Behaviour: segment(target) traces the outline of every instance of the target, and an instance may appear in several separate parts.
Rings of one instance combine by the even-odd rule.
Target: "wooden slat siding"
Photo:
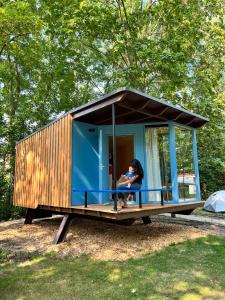
[[[68,155],[68,151],[66,151],[62,153],[61,167],[62,171],[60,175],[61,176],[63,176],[64,173],[66,173],[66,156]],[[62,122],[60,130],[61,130],[61,135],[63,145],[64,144],[66,144],[66,135],[67,135],[65,123],[66,123],[64,119],[64,122]],[[61,193],[63,203],[65,206],[66,190],[66,184],[62,186]],[[66,134],[63,134],[64,133]]]
[[[17,174],[19,175],[19,171],[20,172],[20,176],[18,176],[17,177],[17,178],[20,177],[20,180],[16,181],[15,181],[18,187],[17,190],[18,195],[19,193],[20,199],[19,197],[21,206],[24,206],[22,202],[23,197],[22,180],[23,166],[22,152],[21,145],[17,145],[18,149],[19,168],[17,171]],[[16,200],[14,196],[14,201]],[[14,178],[16,179],[16,177]]]
[[[31,140],[29,139],[27,139],[26,143],[25,162],[25,181],[24,192],[25,190],[24,199],[25,203],[31,203],[33,200],[33,192],[32,194],[33,188],[33,181],[34,175],[33,177],[34,167],[34,159],[33,146],[34,146]],[[26,191],[27,188],[27,193]]]
[[[63,156],[65,151],[62,152],[61,150],[63,146],[63,143],[65,146],[63,139],[66,133],[66,132],[63,131],[63,126],[64,120],[62,120],[58,127],[58,134],[60,138],[60,143],[58,143],[59,150],[61,158],[60,162],[59,160],[58,163],[58,167],[59,171],[58,174],[58,178],[59,182],[63,181],[64,172],[63,165]],[[65,208],[64,197],[64,185],[62,185],[61,187],[60,185],[59,194],[61,198],[62,204]]]
[[[22,189],[22,198],[23,196],[22,202],[24,206],[25,204],[25,187],[26,183],[25,181],[26,165],[26,161],[25,154],[27,150],[26,151],[27,147],[27,144],[26,141],[24,147],[21,148],[22,154],[22,183],[21,181]]]
[[[21,207],[22,206],[24,206],[22,202],[23,197],[22,182],[23,166],[22,152],[21,145],[17,145],[18,149],[19,168],[17,171],[18,176],[16,177],[15,176],[15,181],[18,187],[17,190],[20,197],[18,200],[20,200]],[[16,178],[21,178],[19,179],[21,180],[16,181]],[[15,197],[14,196],[14,201],[16,201]]]
[[[39,150],[39,151],[41,158],[41,162],[42,176],[41,193],[40,199],[39,202],[43,202],[43,198],[46,202],[47,198],[47,192],[46,194],[47,185],[47,179],[46,156],[46,131],[41,131],[41,140],[42,142],[41,147]]]
[[[72,174],[72,121],[72,117],[69,122],[66,122],[66,131],[67,133],[66,138],[67,136],[66,142],[68,146],[68,153],[66,163],[69,167],[69,174]],[[71,180],[67,181],[66,182],[66,189],[67,197],[64,199],[71,199]]]
[[[35,145],[38,145],[39,139],[39,135],[37,134],[38,135],[34,135],[34,139],[32,141],[30,138],[30,149],[32,153],[32,157],[31,164],[32,164],[31,171],[32,172],[31,179],[32,185],[31,183],[30,190],[30,202],[32,202],[34,201],[36,205],[38,202],[38,186],[39,178],[38,180],[39,174],[39,167],[38,154],[37,156],[38,147]]]
[[[48,170],[48,165],[50,154],[50,150],[49,133],[49,127],[48,127],[43,131],[45,134],[45,136],[44,136],[46,143],[46,150],[45,155],[46,155],[44,159],[45,163],[45,174],[46,178],[45,189],[45,195],[44,202],[49,203],[49,198],[48,185],[50,184],[49,179],[49,174],[50,170]]]
[[[20,168],[19,169],[19,164],[20,158],[18,154],[18,147],[16,147],[16,151],[15,154],[16,152],[15,167],[15,177],[17,177],[17,173]],[[15,191],[13,195],[13,204],[15,204],[15,195],[18,194],[19,194],[19,198],[20,196],[20,192],[18,184],[18,182],[15,182],[14,185],[14,191]]]
[[[42,193],[42,197],[40,201],[43,203],[49,202],[48,201],[48,172],[47,168],[48,162],[48,138],[47,134],[48,132],[48,128],[45,129],[47,130],[43,130],[42,133],[43,148],[42,149],[42,155],[43,173],[43,184],[42,189],[43,189]]]
[[[25,206],[26,202],[26,195],[27,197],[26,189],[28,189],[28,194],[29,192],[29,185],[28,187],[29,181],[29,176],[27,170],[27,163],[26,154],[28,151],[28,139],[25,144],[25,146],[23,150],[23,158],[24,162],[23,169],[23,202]]]
[[[57,171],[58,167],[59,160],[57,159],[58,160],[54,162],[53,166],[54,182],[53,199],[56,198],[59,193],[59,189],[58,170]],[[57,125],[58,126],[54,126],[54,135],[55,139],[54,148],[54,152],[56,157],[59,157],[58,144],[59,144],[58,129],[59,126]],[[59,197],[60,198],[61,198],[60,194]]]
[[[57,199],[58,196],[61,200],[62,202],[61,196],[59,193],[59,184],[57,176],[57,169],[59,160],[57,158],[56,162],[54,159],[53,162],[52,176],[53,178],[53,195],[52,200]],[[59,144],[60,136],[58,139],[58,134],[57,129],[59,125],[60,127],[60,122],[59,124],[55,123],[53,134],[53,158],[55,157],[59,157],[59,152],[58,154],[57,148]]]
[[[24,197],[25,191],[25,180],[26,164],[25,154],[26,150],[26,143],[24,143],[24,147],[21,147],[22,156],[21,160],[22,166],[22,179],[21,183],[22,195],[22,202],[23,206],[25,205],[25,201]]]
[[[66,132],[64,132],[64,126],[63,128],[64,121],[65,120],[63,120],[58,128],[59,132],[58,135],[59,133],[61,143],[59,143],[59,148],[61,148],[64,143],[64,137],[66,134]],[[66,152],[61,153],[61,160],[59,162],[59,170],[60,170],[59,175],[59,179],[61,182],[63,175],[64,177],[64,166],[63,162],[64,158],[64,154]],[[65,185],[61,186],[59,193],[62,200],[62,205],[65,206],[64,197],[64,186]]]
[[[29,176],[29,182],[28,184],[29,192],[26,196],[26,202],[30,203],[31,202],[33,201],[34,196],[32,192],[33,191],[34,181],[33,183],[34,175],[34,167],[35,161],[34,148],[34,144],[36,143],[32,143],[32,141],[28,139],[27,141],[28,143],[28,154],[29,152],[27,159],[27,172]]]
[[[39,205],[43,205],[57,207],[70,207],[71,195],[71,182],[72,154],[72,117],[68,115],[63,118],[17,144],[16,149],[15,185],[14,196],[14,205],[31,208],[35,208]]]
[[[51,191],[50,196],[50,200],[52,206],[53,204],[54,199],[56,199],[55,194],[55,182],[54,177],[55,173],[55,169],[54,167],[56,163],[55,158],[55,141],[56,143],[55,136],[55,126],[59,126],[58,125],[57,123],[54,123],[52,128],[51,129],[51,151],[50,166],[50,170],[51,184],[50,189]]]
[[[28,171],[30,178],[29,177],[30,182],[29,187],[29,194],[27,196],[26,202],[32,202],[34,198],[34,194],[32,193],[34,185],[34,172],[36,172],[35,167],[35,152],[34,154],[35,148],[35,143],[31,142],[33,141],[28,139],[29,159],[27,162],[27,165]]]
[[[52,165],[52,134],[54,123],[51,127],[51,129],[50,127],[48,131],[49,141],[49,152],[48,169],[48,175],[49,173],[48,180],[49,185],[48,190],[48,202],[51,206],[52,204],[52,200],[51,202],[52,194],[52,175],[51,177],[52,173],[51,171]]]
[[[33,140],[36,142],[32,143],[35,149],[34,148],[35,162],[35,167],[34,172],[36,179],[36,181],[32,188],[33,191],[36,191],[36,195],[34,196],[36,205],[37,205],[40,203],[42,195],[42,189],[43,183],[42,179],[41,166],[42,162],[43,162],[41,150],[42,150],[42,146],[41,141],[42,132],[38,132],[37,136],[36,134],[36,139]],[[35,138],[35,135],[34,136]]]
[[[26,174],[28,174],[27,169],[27,160],[25,154],[27,151],[28,153],[28,140],[25,141],[25,147],[24,145],[22,160],[23,158],[23,183],[22,181],[23,189],[23,203],[25,206],[26,202],[26,195],[25,191],[26,187],[28,190],[28,194],[29,192],[29,188],[28,184],[29,180],[29,174],[27,177]]]
[[[65,153],[63,162],[64,164],[64,168],[65,172],[67,164],[70,171],[70,165],[68,161],[68,157],[69,155],[72,159],[72,154],[70,154],[70,148],[68,147],[67,146],[67,151]],[[68,145],[69,145],[69,137],[68,122],[64,122],[64,130],[66,133],[64,137],[64,143]],[[65,193],[64,199],[65,203],[68,196],[71,197],[71,193],[69,196],[68,194],[68,190],[70,187],[70,180],[68,183],[68,180],[65,184],[64,189],[64,195]],[[72,144],[72,141],[71,139],[71,143]],[[73,146],[71,145],[71,147]],[[72,126],[71,127],[72,129]]]
[[[61,138],[56,137],[58,138],[56,140],[55,133],[55,127],[61,125],[59,124],[61,123],[57,124],[58,122],[53,124],[53,127],[51,131],[51,149],[52,147],[51,156],[51,183],[52,181],[51,190],[51,197],[50,202],[51,200],[52,205],[56,198],[56,190],[55,173],[55,163],[56,165],[55,156],[55,145],[57,141]],[[60,159],[61,161],[61,158]],[[60,198],[60,195],[59,196]]]
[[[48,128],[48,160],[47,164],[48,176],[48,185],[49,185],[47,189],[48,191],[48,199],[47,203],[51,204],[51,183],[52,185],[51,180],[51,154],[52,156],[51,149],[52,151],[51,142],[51,137],[52,127],[50,128]]]

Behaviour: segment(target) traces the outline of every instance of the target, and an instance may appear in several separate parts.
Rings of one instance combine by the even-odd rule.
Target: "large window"
[[[164,187],[171,188],[171,174],[170,163],[169,140],[169,129],[166,125],[166,127],[147,127],[145,135],[146,143],[146,158],[147,166],[146,164],[147,178],[147,183],[148,189],[160,188]],[[148,192],[148,201],[161,201],[161,196],[160,192]],[[172,200],[171,192],[167,192],[169,193],[164,194],[164,200],[168,201]]]
[[[193,150],[192,131],[188,129],[184,129],[180,127],[176,127],[175,131],[176,133],[176,145],[177,167],[178,181],[179,195],[179,199],[182,201],[188,200],[192,200],[196,198],[196,184],[194,164]]]

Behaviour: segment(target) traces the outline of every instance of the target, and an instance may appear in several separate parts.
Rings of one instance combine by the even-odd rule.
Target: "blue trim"
[[[99,185],[99,189],[101,189],[101,184],[103,180],[103,175],[102,168],[105,167],[105,162],[103,162],[103,133],[102,129],[99,129]],[[99,204],[102,204],[103,202],[102,198],[102,194],[100,194],[99,197]]]
[[[193,148],[192,158],[194,169],[195,177],[195,181],[196,193],[195,198],[191,199],[187,199],[183,200],[179,198],[180,197],[179,192],[179,187],[178,189],[178,198],[180,203],[187,202],[201,201],[200,188],[199,178],[198,161],[197,149],[196,134],[196,128],[191,128],[191,127],[173,122],[174,126],[174,128],[178,128],[177,127],[182,129],[189,130],[190,133],[191,131],[192,137],[192,150]]]
[[[179,203],[178,181],[177,174],[177,170],[176,151],[176,147],[175,132],[175,128],[173,123],[169,124],[169,145],[170,153],[171,171],[172,189],[172,193],[173,203]]]
[[[142,129],[143,139],[143,165],[142,165],[144,172],[144,176],[142,185],[146,187],[148,186],[147,181],[147,165],[146,148],[146,140],[145,136],[146,130],[145,124]],[[147,194],[143,195],[142,200],[143,203],[148,203],[147,195],[145,195]]]
[[[197,143],[196,133],[196,129],[194,129],[192,130],[193,146],[193,151],[194,167],[195,173],[196,191],[196,200],[199,201],[201,200],[200,181],[199,176],[198,156]]]
[[[128,189],[130,190],[126,189],[114,189],[116,190],[112,189],[99,190],[95,189],[72,189],[73,192],[83,192],[100,193],[111,193],[132,192],[136,193],[137,192],[146,192],[163,191],[170,191],[173,189],[169,188],[157,188],[153,189]]]

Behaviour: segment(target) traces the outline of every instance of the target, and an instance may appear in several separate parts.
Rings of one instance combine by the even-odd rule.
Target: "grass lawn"
[[[64,258],[56,258],[53,254],[42,256],[37,256],[26,260],[15,258],[10,260],[7,253],[0,251],[0,299],[24,299],[39,299],[37,300],[48,299],[121,299],[180,299],[184,300],[211,299],[225,299],[225,237],[208,236],[210,237],[192,240],[180,244],[170,246],[159,252],[147,255],[140,259],[130,259],[126,261],[94,261],[87,257],[72,258],[68,257]]]
[[[203,210],[202,208],[199,208],[195,209],[192,213],[192,215],[205,216],[207,216],[212,217],[225,219],[225,212],[216,213]]]

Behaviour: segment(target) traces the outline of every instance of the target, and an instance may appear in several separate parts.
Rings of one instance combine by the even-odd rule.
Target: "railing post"
[[[139,208],[142,208],[142,193],[143,192],[139,191]]]
[[[161,204],[163,207],[164,203],[164,198],[163,189],[161,189]]]
[[[176,145],[175,128],[174,124],[169,124],[169,146],[170,152],[171,170],[172,188],[172,201],[175,203],[179,203],[179,196],[178,183],[177,166],[176,149]]]
[[[114,204],[114,211],[117,211],[117,200],[118,196],[117,193],[114,193],[114,198],[113,196]]]
[[[87,208],[88,198],[87,192],[86,190],[84,194],[86,195],[84,195],[85,197],[85,208]]]

